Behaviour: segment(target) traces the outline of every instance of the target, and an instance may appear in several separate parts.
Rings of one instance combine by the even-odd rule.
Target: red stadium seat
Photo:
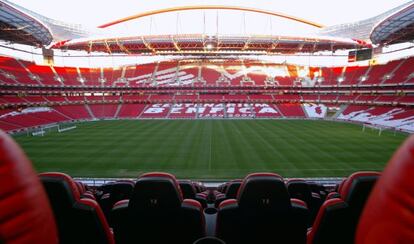
[[[336,243],[350,244],[353,243],[357,224],[361,213],[372,189],[380,174],[376,172],[358,172],[353,174],[345,181],[340,190],[341,198],[336,198],[330,199],[324,202],[319,211],[311,230],[308,233],[307,244],[322,244],[335,242]]]
[[[229,199],[221,203],[218,210],[216,232],[216,236],[224,240],[227,244],[238,243],[304,243],[306,239],[306,233],[308,217],[308,211],[304,202],[300,200],[296,199],[291,200],[285,184],[282,177],[276,174],[268,173],[255,173],[247,176],[243,181],[236,199]]]
[[[116,241],[118,244],[127,243],[191,243],[204,235],[205,231],[201,205],[200,203],[194,200],[187,199],[183,200],[181,191],[178,183],[174,176],[166,173],[148,173],[139,177],[135,185],[133,193],[130,200],[117,203],[114,207],[111,214],[111,224],[114,230]]]
[[[242,183],[242,180],[238,179],[234,180],[233,180],[227,183],[226,186],[224,194],[220,197],[217,198],[215,202],[215,206],[218,207],[222,201],[229,199],[233,199],[237,198],[237,195],[239,190]]]
[[[299,199],[305,202],[306,203],[310,213],[309,224],[311,226],[313,222],[322,203],[321,197],[317,193],[313,193],[311,190],[310,186],[305,180],[297,179],[292,179],[287,182],[287,186],[290,197],[293,198]]]
[[[116,181],[118,182],[113,182],[109,184],[108,183],[109,188],[109,192],[102,197],[99,202],[100,205],[106,217],[109,218],[110,212],[115,203],[120,202],[118,201],[130,199],[132,193],[134,188],[135,183],[132,181]]]
[[[192,182],[188,180],[180,180],[179,182],[180,188],[182,191],[184,200],[185,199],[192,199],[198,201],[203,207],[203,208],[207,207],[207,204],[206,197],[204,197],[197,195],[197,191],[196,187],[193,182]]]
[[[81,242],[86,243],[102,243],[113,244],[114,242],[113,236],[102,211],[98,204],[93,200],[86,198],[81,198],[75,181],[68,175],[61,173],[42,173],[39,176],[45,188],[52,206],[56,221],[58,226],[60,243],[77,243]]]
[[[9,137],[4,132],[0,131],[0,210],[0,243],[5,244],[35,243],[52,244],[58,243],[58,238],[56,226],[51,208],[45,192],[31,165],[31,163],[16,143]]]
[[[381,177],[375,186],[367,202],[361,217],[356,235],[356,244],[362,244],[385,243],[396,243],[405,244],[414,243],[414,137],[412,136],[402,145],[390,160]]]

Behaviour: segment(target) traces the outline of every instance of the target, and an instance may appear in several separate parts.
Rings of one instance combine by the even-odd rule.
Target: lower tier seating
[[[376,126],[392,128],[400,129],[410,131],[414,131],[414,109],[405,107],[376,106],[376,107],[371,106],[367,106],[349,105],[338,117],[339,120],[343,120],[356,122],[363,123]]]
[[[277,104],[263,103],[168,103],[142,104],[126,103],[124,104],[81,104],[57,105],[34,107],[28,107],[24,109],[0,109],[0,128],[8,132],[14,132],[23,130],[29,128],[34,128],[57,123],[83,120],[104,119],[190,119],[233,118],[260,118],[323,119],[328,117],[334,119],[345,121],[355,122],[375,126],[411,132],[414,131],[414,108],[403,106],[394,106],[342,105],[340,114],[328,116],[328,109],[338,109],[337,105],[306,103],[281,103]]]

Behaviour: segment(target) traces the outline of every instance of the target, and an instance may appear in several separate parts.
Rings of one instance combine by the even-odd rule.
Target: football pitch
[[[397,147],[398,147],[408,135],[384,131],[380,137],[377,131],[368,130],[362,133],[362,125],[323,121],[285,120],[122,120],[118,121],[102,121],[79,123],[76,129],[62,133],[54,132],[47,133],[42,137],[21,135],[14,137],[33,162],[38,172],[55,171],[64,172],[76,177],[136,177],[144,172],[159,171],[174,173],[178,178],[201,179],[225,179],[240,178],[251,172],[276,172],[285,177],[327,177],[346,176],[353,172],[363,170],[381,170]]]

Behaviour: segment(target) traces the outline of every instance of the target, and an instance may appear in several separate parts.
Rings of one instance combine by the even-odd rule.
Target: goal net
[[[388,130],[392,130],[392,128],[384,126],[369,124],[364,123],[362,127],[362,131],[364,132],[369,131],[377,131],[379,136],[381,135],[383,131]]]
[[[28,135],[36,136],[43,136],[48,133],[52,132],[56,132],[60,133],[75,129],[77,128],[76,125],[68,124],[57,124],[53,125],[49,125],[31,130],[32,131],[28,131]]]

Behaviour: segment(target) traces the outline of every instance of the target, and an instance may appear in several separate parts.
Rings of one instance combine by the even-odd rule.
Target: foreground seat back
[[[31,165],[31,163],[20,148],[10,137],[0,130],[0,222],[0,244],[34,243],[53,244],[58,243],[58,238],[56,226],[51,208],[45,192],[36,174]]]
[[[377,172],[358,172],[351,175],[344,183],[341,188],[340,193],[341,198],[332,199],[325,201],[319,211],[311,231],[309,232],[307,242],[310,243],[332,243],[333,239],[337,243],[351,244],[354,243],[355,230],[362,211],[369,195],[375,183],[381,174]]]
[[[182,190],[183,198],[186,199],[195,199],[196,197],[197,192],[196,188],[192,182],[190,181],[183,180],[179,182],[180,189]]]
[[[414,137],[410,137],[398,150],[391,159],[374,188],[368,200],[361,216],[357,232],[356,239],[356,244],[387,243],[398,243],[405,244],[414,243]]]
[[[308,224],[309,225],[311,226],[313,222],[322,203],[320,196],[316,193],[313,193],[309,184],[305,181],[301,179],[292,179],[287,182],[287,186],[289,194],[291,198],[299,199],[305,202],[306,203],[309,210],[310,216]]]
[[[236,199],[241,185],[242,181],[241,179],[236,179],[229,182],[227,182],[223,188],[224,192],[224,196],[223,194],[218,194],[215,200],[215,207],[217,208],[220,204],[222,202],[225,200],[230,199]]]
[[[114,243],[113,237],[102,211],[98,204],[94,201],[90,199],[80,199],[80,195],[76,184],[70,176],[60,173],[44,173],[39,175],[46,191],[53,210],[56,222],[58,227],[60,243]]]
[[[237,198],[237,195],[241,185],[242,181],[240,180],[234,180],[230,182],[226,190],[225,195],[227,199],[233,199]]]
[[[134,188],[135,182],[131,181],[127,181],[125,180],[123,181],[118,181],[113,184],[111,190],[110,194],[112,199],[116,202],[121,201],[119,200],[129,199],[131,196]]]
[[[111,210],[115,203],[122,200],[128,199],[131,197],[134,187],[135,182],[131,181],[123,180],[124,181],[120,181],[112,182],[107,189],[108,193],[104,194],[101,198],[99,202],[100,205],[104,213],[108,220],[108,218]]]
[[[307,208],[303,201],[297,200],[291,201],[285,184],[283,180],[279,175],[270,173],[255,173],[247,176],[243,181],[236,199],[223,200],[218,209],[216,236],[224,240],[227,244],[236,243],[304,243],[306,239],[306,234],[308,214]]]
[[[164,173],[150,173],[140,176],[135,185],[131,199],[128,201],[123,201],[116,204],[111,213],[111,224],[114,230],[115,236],[117,243],[191,243],[204,235],[204,220],[200,203],[194,200],[183,200],[179,186],[174,176]]]
[[[183,180],[179,181],[179,186],[181,190],[183,197],[183,199],[192,199],[197,201],[201,204],[203,208],[207,207],[207,196],[206,196],[203,194],[197,194],[197,191],[194,183],[188,180]]]

